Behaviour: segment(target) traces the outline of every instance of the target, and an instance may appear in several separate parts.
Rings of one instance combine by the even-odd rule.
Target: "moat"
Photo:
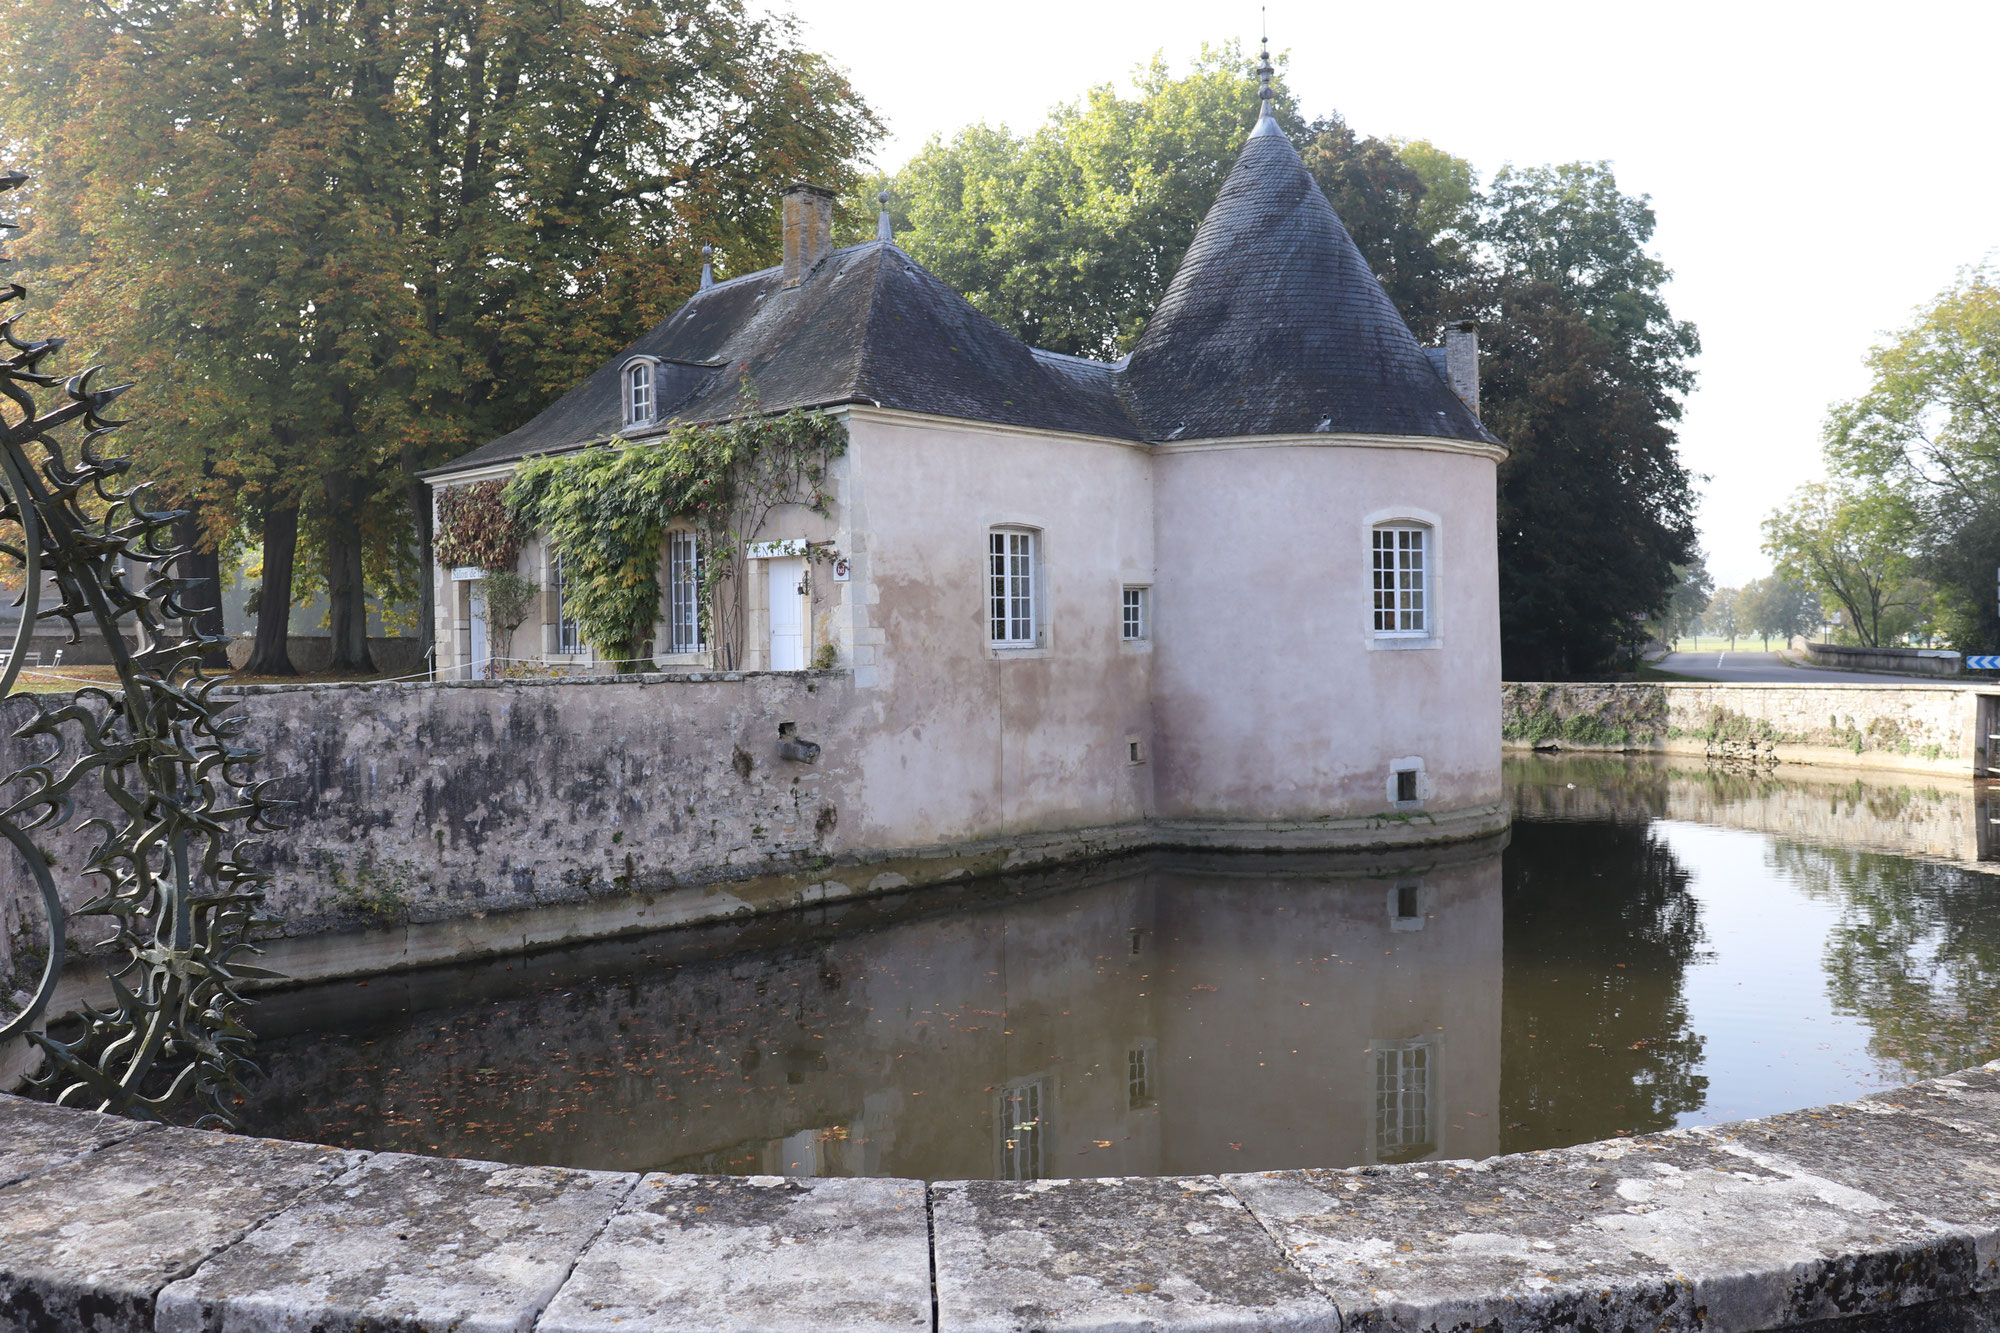
[[[1975,860],[1883,850],[1882,829],[1984,821],[1985,801],[1906,785],[1837,784],[1824,774],[1673,770],[1654,764],[1519,757],[1508,762],[1517,822],[1504,840],[1412,853],[1309,857],[1148,855],[1071,870],[472,965],[279,992],[257,1007],[264,1074],[244,1107],[251,1132],[351,1146],[608,1169],[783,1175],[1047,1178],[1220,1172],[1485,1156],[1790,1110],[1968,1066],[2000,1054],[2000,883]],[[1744,810],[1799,813],[1745,828]]]

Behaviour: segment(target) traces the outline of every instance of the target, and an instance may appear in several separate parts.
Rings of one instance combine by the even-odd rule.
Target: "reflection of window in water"
[[[1152,1042],[1145,1041],[1127,1049],[1128,1096],[1128,1109],[1136,1110],[1153,1106],[1155,1099],[1153,1077]]]
[[[2000,802],[1990,798],[1976,802],[1975,808],[1975,858],[1980,861],[2000,861]]]
[[[1012,1180],[1034,1180],[1043,1178],[1044,1089],[1042,1080],[1036,1079],[1004,1087],[996,1099],[995,1123],[998,1129],[999,1153],[998,1178]]]
[[[1376,1041],[1371,1048],[1375,1065],[1375,1160],[1388,1163],[1416,1160],[1436,1150],[1432,1116],[1436,1046],[1434,1040]]]
[[[1392,929],[1402,931],[1421,930],[1425,924],[1423,887],[1420,882],[1412,880],[1396,884],[1389,892],[1389,907]]]
[[[836,1125],[803,1130],[782,1138],[746,1140],[720,1149],[684,1156],[663,1165],[679,1173],[740,1175],[747,1174],[778,1175],[807,1178],[851,1173],[852,1162],[846,1172],[838,1168],[843,1165],[832,1158],[852,1138],[847,1126]]]

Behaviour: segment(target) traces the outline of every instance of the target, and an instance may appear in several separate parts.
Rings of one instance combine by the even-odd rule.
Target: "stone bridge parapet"
[[[640,1175],[365,1152],[152,1125],[0,1097],[0,1329],[162,1333],[351,1328],[414,1330],[926,1330],[1408,1330],[1681,1329],[1720,1333],[1799,1327],[1832,1333],[2000,1328],[2000,1061],[1980,1068],[1816,1110],[1489,1159],[1211,1176],[1011,1182]]]

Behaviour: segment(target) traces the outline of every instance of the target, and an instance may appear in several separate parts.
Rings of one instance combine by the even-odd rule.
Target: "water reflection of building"
[[[575,1165],[758,1173],[1030,1178],[1256,1169],[1489,1154],[1498,1149],[1501,929],[1499,860],[1490,853],[1384,869],[1383,860],[1161,862],[1117,870],[1087,888],[920,919],[787,954],[746,956],[598,985],[415,1015],[356,1044],[279,1042],[258,1127],[363,1143]]]

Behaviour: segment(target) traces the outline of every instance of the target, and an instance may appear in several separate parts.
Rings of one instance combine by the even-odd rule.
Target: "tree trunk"
[[[265,502],[262,539],[263,573],[252,653],[244,669],[247,674],[288,676],[298,674],[289,657],[287,643],[299,515],[296,499],[270,499]]]
[[[414,475],[414,458],[406,456],[405,465],[410,474],[407,481],[407,493],[412,514],[419,565],[419,621],[418,632],[423,660],[434,667],[435,635],[436,624],[433,511],[429,484]]]
[[[363,541],[360,525],[360,482],[349,473],[334,473],[323,480],[327,502],[326,565],[331,636],[330,671],[374,674],[376,670],[367,643],[367,616],[363,570]]]
[[[196,585],[182,594],[183,605],[197,610],[188,619],[193,630],[206,638],[221,639],[226,635],[221,598],[221,578],[219,556],[213,549],[201,549],[210,545],[200,519],[199,502],[189,501],[187,513],[174,522],[173,535],[174,545],[188,550],[177,562],[177,577],[194,581]],[[224,642],[214,645],[201,655],[200,664],[205,668],[223,671],[230,669]]]

